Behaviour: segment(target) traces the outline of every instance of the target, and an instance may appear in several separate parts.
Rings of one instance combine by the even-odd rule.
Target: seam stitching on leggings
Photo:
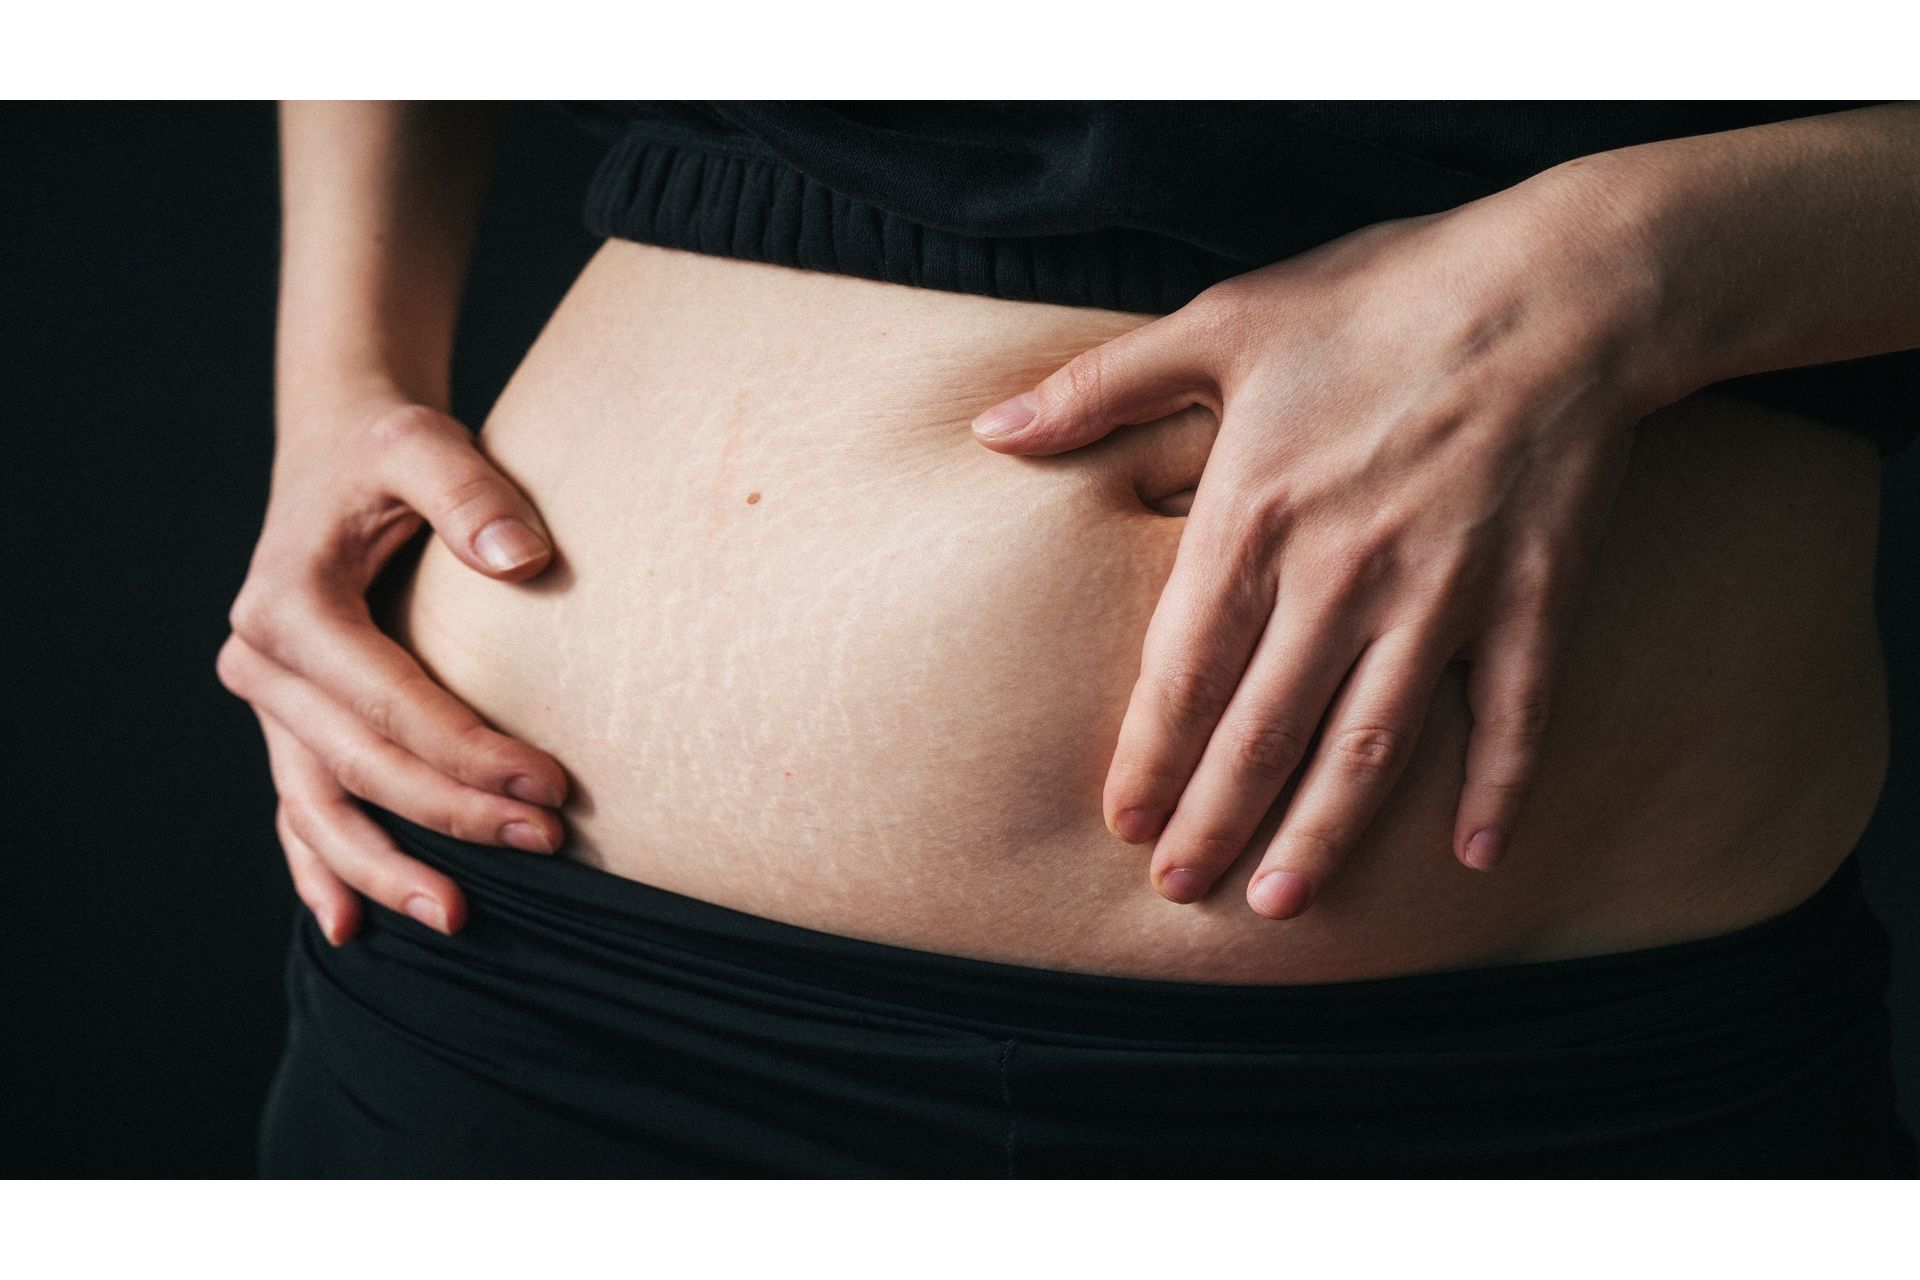
[[[1007,1176],[1015,1176],[1015,1150],[1016,1120],[1011,1087],[1010,1066],[1017,1044],[1015,1040],[1009,1039],[1003,1042],[999,1060],[1000,1081],[1003,1101],[1007,1109],[1007,1118],[1005,1142],[1005,1164]]]

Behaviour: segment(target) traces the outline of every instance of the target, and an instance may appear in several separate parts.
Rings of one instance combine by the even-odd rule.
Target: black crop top
[[[589,188],[584,216],[593,233],[706,253],[994,297],[1164,314],[1179,308],[1208,286],[1379,221],[1440,211],[1492,193],[1576,155],[1844,109],[1857,103],[963,102],[741,103],[568,103],[569,112],[610,144]],[[1886,457],[1906,447],[1920,428],[1920,350],[1731,379],[1714,389],[1798,412],[1871,437]]]

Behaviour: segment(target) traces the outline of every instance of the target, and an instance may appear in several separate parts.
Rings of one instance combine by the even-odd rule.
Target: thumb
[[[460,561],[490,577],[517,581],[537,574],[550,560],[551,546],[543,525],[529,500],[480,452],[470,431],[451,416],[414,404],[396,412],[380,424],[375,433],[386,453],[383,474],[394,496],[421,515]]]
[[[1183,308],[1079,354],[1031,390],[997,404],[976,417],[971,424],[978,441],[1000,453],[1045,455],[1067,451],[1097,441],[1119,426],[1156,420],[1202,400],[1213,379],[1192,317]]]

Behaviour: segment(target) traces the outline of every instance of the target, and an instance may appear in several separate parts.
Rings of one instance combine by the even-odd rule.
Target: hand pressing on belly
[[[549,854],[564,835],[552,807],[564,801],[567,776],[549,755],[494,731],[429,677],[410,653],[376,627],[368,609],[367,592],[387,560],[427,522],[462,563],[497,580],[523,581],[545,568],[551,553],[531,503],[479,452],[466,428],[438,411],[393,396],[316,415],[324,421],[282,425],[264,528],[230,615],[232,633],[217,656],[223,686],[250,704],[263,726],[279,801],[276,824],[297,892],[335,945],[354,935],[360,910],[354,890],[443,932],[457,931],[464,919],[464,898],[449,878],[404,855],[352,800],[357,795],[426,827],[466,840]]]
[[[1133,844],[1156,840],[1149,873],[1162,896],[1195,902],[1239,859],[1288,782],[1298,785],[1247,889],[1250,906],[1271,919],[1299,915],[1356,844],[1407,762],[1448,663],[1467,662],[1471,731],[1452,847],[1465,866],[1491,870],[1510,841],[1539,758],[1564,634],[1621,483],[1637,422],[1675,397],[1655,348],[1659,283],[1633,223],[1596,183],[1553,172],[1449,213],[1378,225],[1208,289],[1187,306],[1077,357],[1034,388],[981,414],[973,429],[987,447],[1010,454],[1056,454],[1198,403],[1221,421],[1165,590],[1153,615],[1102,800],[1109,828]]]

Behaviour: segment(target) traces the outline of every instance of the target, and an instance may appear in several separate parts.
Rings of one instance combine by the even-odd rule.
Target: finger
[[[496,731],[425,672],[411,653],[379,629],[365,612],[365,599],[331,600],[316,592],[287,595],[275,604],[235,610],[235,633],[244,648],[318,685],[338,704],[352,710],[370,729],[460,782],[536,804],[558,807],[567,797],[567,776],[557,761],[543,752]],[[240,682],[259,667],[246,662],[246,653],[230,655],[222,649],[222,682],[242,697],[249,696]]]
[[[1456,858],[1471,868],[1491,871],[1505,852],[1543,753],[1558,632],[1545,610],[1511,612],[1476,645],[1467,676],[1466,695],[1474,719],[1467,746],[1465,778],[1453,841]]]
[[[1143,641],[1142,669],[1131,693],[1102,797],[1108,829],[1133,844],[1157,837],[1173,813],[1273,611],[1274,593],[1271,571],[1255,567],[1258,549],[1241,535],[1219,532],[1204,475],[1169,577]]]
[[[440,932],[452,935],[465,923],[466,899],[450,878],[401,852],[387,835],[334,783],[323,764],[272,713],[260,712],[262,726],[268,738],[275,781],[289,828],[336,877],[372,900]]]
[[[410,405],[384,416],[371,431],[381,456],[381,474],[394,496],[425,518],[452,553],[470,567],[491,577],[519,581],[541,572],[550,561],[551,547],[542,521],[525,495],[480,451],[471,432],[457,420],[424,406]]]
[[[1248,886],[1248,903],[1261,916],[1280,920],[1299,915],[1358,841],[1401,774],[1418,738],[1448,659],[1445,645],[1416,628],[1404,627],[1382,634],[1361,655],[1327,718],[1320,743],[1281,824]]]
[[[1073,358],[1034,388],[991,407],[971,422],[978,441],[999,452],[1029,455],[1055,454],[1091,443],[1121,425],[1150,421],[1198,403],[1216,400],[1208,344],[1203,340],[1209,326],[1186,308],[1139,327]]]
[[[368,728],[312,684],[248,649],[240,659],[250,702],[286,726],[299,726],[294,736],[320,761],[336,787],[447,835],[475,843],[508,845],[528,852],[552,853],[565,836],[559,818],[551,810],[460,784]]]
[[[292,829],[283,804],[276,813],[276,829],[293,881],[296,894],[312,913],[330,944],[338,946],[351,939],[357,932],[359,920],[359,900],[351,888],[330,871],[314,849]]]
[[[1196,901],[1242,855],[1285,784],[1303,762],[1314,733],[1365,643],[1351,610],[1319,603],[1316,611],[1291,600],[1283,580],[1279,606],[1261,636],[1246,671],[1154,849],[1150,874],[1163,896],[1180,903]]]

